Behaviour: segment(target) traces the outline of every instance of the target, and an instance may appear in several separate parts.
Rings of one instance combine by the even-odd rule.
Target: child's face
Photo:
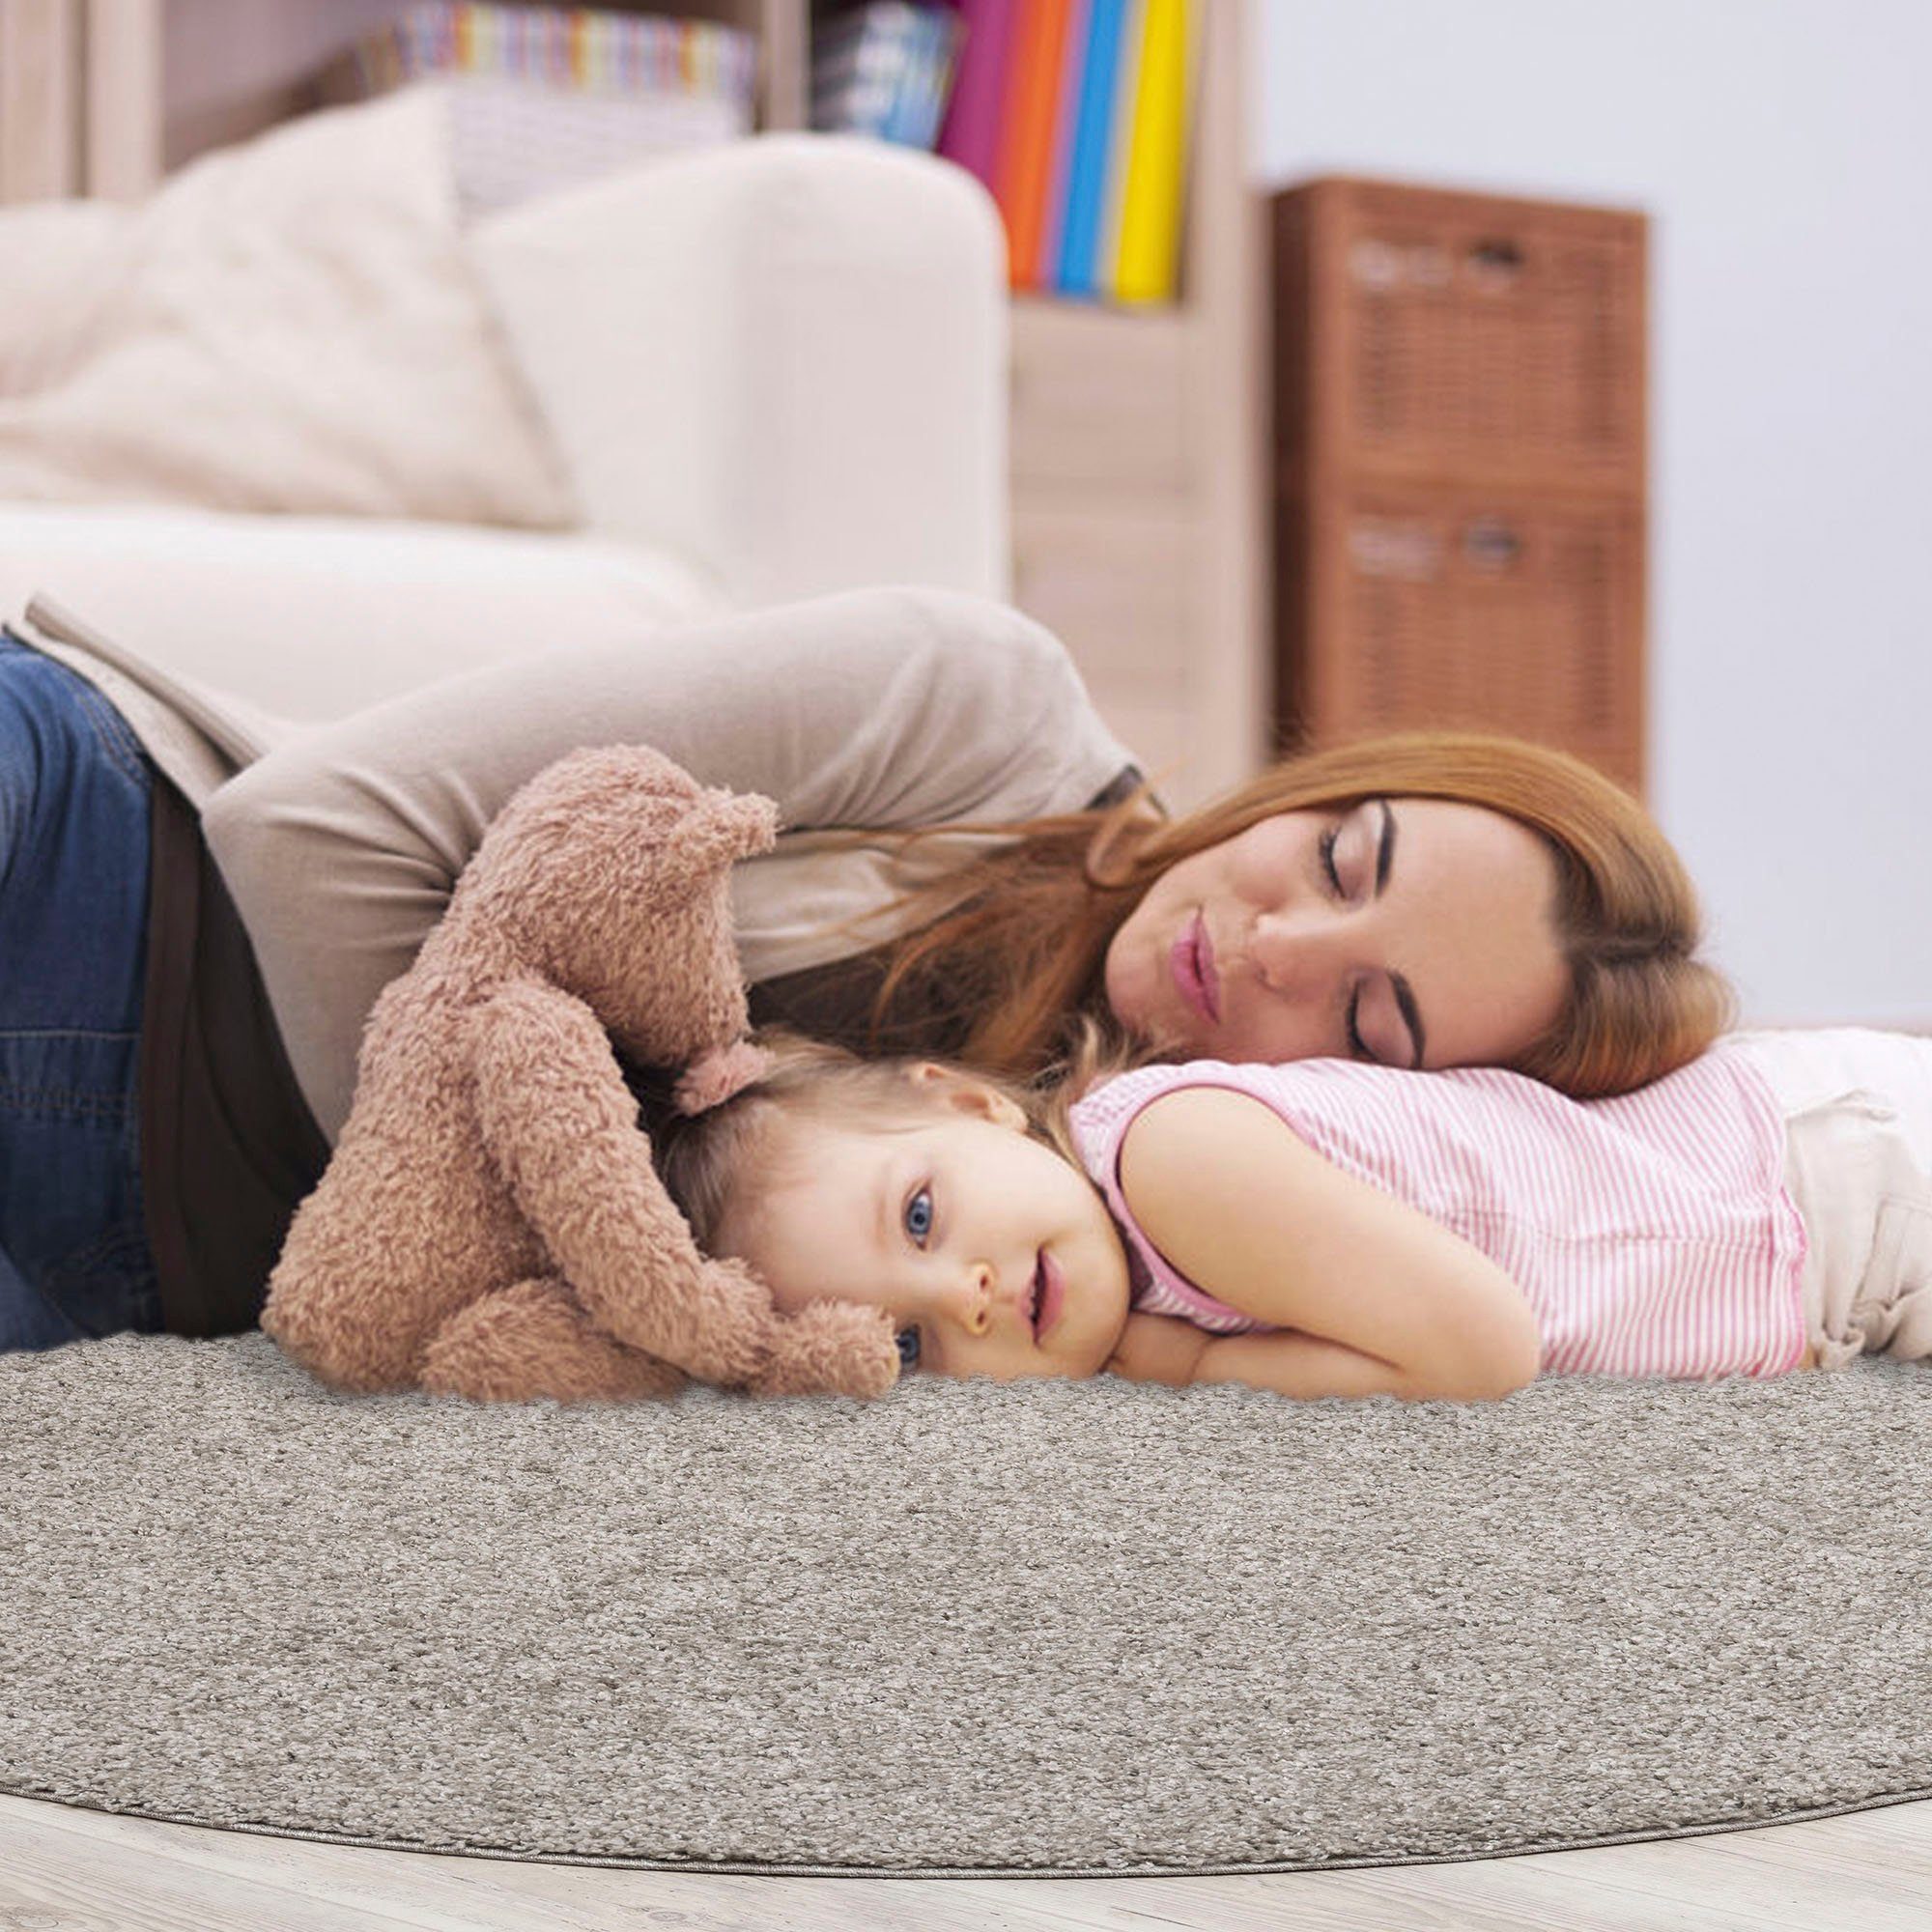
[[[934,1067],[926,1078],[936,1094],[930,1124],[894,1131],[869,1131],[795,1119],[777,1122],[775,1155],[783,1172],[804,1178],[764,1188],[752,1177],[717,1233],[716,1248],[750,1263],[770,1287],[778,1307],[789,1312],[815,1298],[841,1299],[888,1309],[898,1329],[917,1332],[919,1372],[960,1377],[1088,1377],[1102,1369],[1121,1334],[1127,1311],[1128,1274],[1120,1236],[1096,1189],[1050,1147],[1029,1137],[1012,1103],[987,1089],[958,1084]]]

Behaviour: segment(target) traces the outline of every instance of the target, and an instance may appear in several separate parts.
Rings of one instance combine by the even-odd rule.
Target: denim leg
[[[151,770],[130,727],[108,701],[67,668],[0,633],[0,1349],[37,1349],[130,1328],[158,1329],[162,1312],[145,1236],[140,1179],[138,1061],[144,975]]]

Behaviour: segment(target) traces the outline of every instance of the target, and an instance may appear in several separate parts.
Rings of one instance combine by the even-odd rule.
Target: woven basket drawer
[[[1286,505],[1285,554],[1300,557],[1299,584],[1284,584],[1282,658],[1289,710],[1300,734],[1327,738],[1364,731],[1457,725],[1514,733],[1573,752],[1635,788],[1642,784],[1643,696],[1641,681],[1644,585],[1641,512],[1620,497],[1594,502],[1365,485],[1308,515],[1303,504]]]
[[[1282,344],[1283,407],[1300,419],[1288,433],[1312,466],[1394,477],[1548,483],[1585,490],[1641,490],[1644,443],[1645,224],[1642,215],[1336,180],[1281,197],[1277,204],[1277,274],[1287,293],[1280,311],[1307,339]]]

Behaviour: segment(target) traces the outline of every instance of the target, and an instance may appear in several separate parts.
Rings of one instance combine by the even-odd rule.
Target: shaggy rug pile
[[[1932,1371],[1884,1360],[1760,1384],[1548,1379],[1498,1405],[1307,1404],[1228,1387],[912,1382],[878,1404],[748,1401],[698,1389],[667,1406],[476,1407],[449,1398],[333,1396],[255,1335],[213,1343],[125,1337],[0,1363],[0,1789],[32,1798],[229,1829],[508,1858],[744,1871],[936,1875],[1224,1872],[1462,1859],[1695,1833],[1858,1809],[1932,1792]]]

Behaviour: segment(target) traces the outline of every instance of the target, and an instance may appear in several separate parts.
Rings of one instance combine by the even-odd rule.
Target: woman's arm
[[[1310,1147],[1264,1101],[1227,1088],[1188,1088],[1159,1095],[1135,1118],[1122,1141],[1119,1175],[1124,1200],[1145,1233],[1170,1264],[1206,1292],[1287,1333],[1208,1340],[1194,1370],[1195,1380],[1239,1380],[1299,1396],[1392,1393],[1414,1399],[1497,1397],[1533,1379],[1540,1362],[1540,1332],[1528,1301],[1504,1271],[1473,1246],[1417,1210],[1340,1170]]]
[[[1015,817],[1081,807],[1129,756],[1094,713],[1068,655],[1050,632],[1008,607],[961,594],[912,587],[850,592],[649,635],[622,647],[535,652],[419,690],[302,735],[220,787],[204,813],[205,833],[250,936],[293,1066],[320,1124],[332,1139],[347,1117],[361,1028],[379,990],[411,963],[492,818],[519,786],[559,756],[588,744],[644,743],[666,753],[704,783],[774,798],[785,828],[916,826],[962,816]]]

